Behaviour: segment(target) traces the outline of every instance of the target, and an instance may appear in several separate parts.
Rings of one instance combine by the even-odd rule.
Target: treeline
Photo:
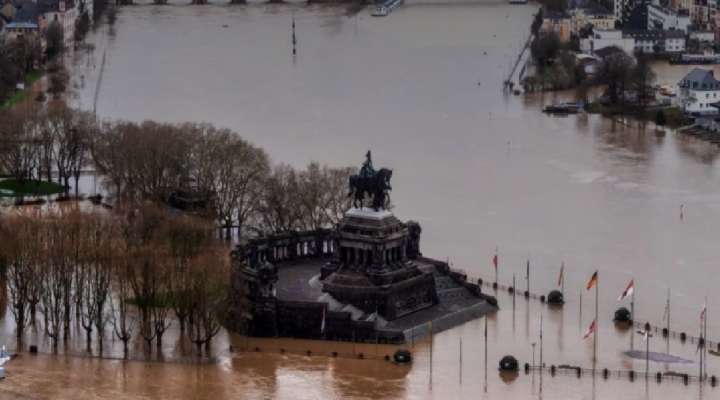
[[[312,161],[303,171],[284,164],[274,165],[264,151],[240,137],[237,133],[205,123],[170,124],[147,121],[140,123],[121,121],[97,122],[91,113],[56,105],[43,108],[17,109],[0,116],[0,167],[23,185],[30,180],[52,180],[55,175],[67,187],[73,179],[76,195],[80,174],[88,168],[95,168],[101,176],[103,185],[114,198],[116,207],[146,201],[163,202],[177,189],[191,185],[194,194],[204,200],[204,209],[197,210],[201,215],[216,221],[229,239],[234,228],[238,234],[265,234],[296,229],[309,230],[328,227],[338,220],[349,207],[348,178],[353,168],[331,168]]]
[[[22,341],[23,333],[28,326],[43,329],[49,338],[54,349],[71,339],[71,327],[80,325],[85,332],[87,347],[91,346],[93,330],[101,353],[103,348],[105,330],[108,325],[123,344],[126,357],[130,340],[135,336],[147,343],[146,351],[150,352],[153,340],[161,348],[164,334],[172,322],[177,322],[181,331],[196,347],[199,356],[203,343],[207,347],[220,329],[221,318],[225,314],[230,276],[227,252],[214,238],[212,224],[193,216],[170,216],[160,208],[146,204],[110,214],[73,213],[40,217],[11,216],[3,218],[0,228],[0,263],[7,281],[9,305],[17,325],[17,338]]]

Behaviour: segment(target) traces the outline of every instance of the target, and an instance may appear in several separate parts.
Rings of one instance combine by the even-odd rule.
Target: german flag
[[[586,286],[586,290],[590,290],[591,288],[597,284],[598,280],[598,273],[596,270],[595,272],[590,280],[587,284]]]

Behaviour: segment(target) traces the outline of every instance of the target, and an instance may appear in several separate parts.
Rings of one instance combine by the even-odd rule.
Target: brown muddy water
[[[475,277],[493,278],[491,259],[497,245],[500,250],[500,282],[525,289],[526,260],[531,259],[530,292],[546,293],[556,287],[559,265],[564,262],[567,305],[560,311],[518,296],[515,303],[505,291],[497,294],[501,310],[488,318],[488,369],[484,367],[483,319],[434,336],[431,364],[429,339],[412,346],[417,361],[411,366],[396,366],[381,360],[353,360],[352,354],[391,355],[395,347],[340,343],[249,339],[222,332],[213,347],[219,363],[209,366],[105,360],[47,354],[47,344],[40,334],[29,333],[26,342],[39,342],[45,354],[34,357],[26,353],[7,364],[8,377],[0,383],[0,395],[61,399],[361,399],[370,398],[449,399],[453,398],[518,399],[720,399],[719,389],[704,384],[620,378],[520,373],[516,378],[499,375],[498,359],[511,353],[523,364],[539,358],[539,316],[544,315],[544,364],[593,366],[593,341],[581,339],[594,315],[594,293],[583,290],[592,273],[599,269],[600,291],[597,368],[645,372],[645,361],[627,359],[621,352],[645,347],[641,335],[615,327],[611,321],[615,308],[630,305],[616,300],[631,279],[635,280],[637,317],[662,326],[667,288],[671,287],[672,329],[697,336],[703,297],[708,297],[708,337],[720,341],[719,245],[720,229],[720,175],[715,148],[671,132],[657,136],[651,123],[643,130],[596,116],[551,117],[540,113],[541,105],[572,97],[572,93],[519,96],[503,96],[500,83],[528,30],[535,6],[510,6],[502,2],[483,4],[405,5],[385,18],[371,18],[367,8],[356,18],[343,7],[322,7],[299,4],[230,6],[221,4],[198,7],[178,3],[163,7],[144,5],[122,8],[114,33],[102,26],[88,39],[97,45],[94,55],[78,58],[74,72],[79,85],[73,103],[92,110],[103,51],[108,52],[96,109],[101,118],[208,121],[232,129],[268,151],[274,161],[301,166],[313,159],[333,165],[360,165],[366,150],[372,148],[375,166],[394,168],[393,199],[398,218],[418,220],[423,226],[422,251],[427,256],[446,259]],[[685,365],[650,362],[650,373],[673,370],[698,375],[696,344],[650,337],[650,349],[694,361]],[[689,68],[658,65],[659,83],[675,83]],[[162,353],[168,360],[183,356],[176,331],[166,337]],[[0,324],[3,341],[14,348],[12,317],[9,312]],[[299,54],[292,58],[291,19],[295,14]],[[711,354],[707,373],[720,375],[720,362]],[[237,349],[261,347],[262,352],[227,351],[229,342]],[[82,339],[73,343],[71,353],[82,353]],[[117,343],[109,343],[111,356],[122,353]],[[133,354],[142,354],[140,343],[133,344]],[[92,192],[94,184],[86,180],[84,192]]]

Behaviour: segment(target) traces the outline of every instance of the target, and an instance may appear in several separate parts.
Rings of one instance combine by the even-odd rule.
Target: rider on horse
[[[360,178],[373,178],[375,174],[375,171],[372,164],[372,162],[371,153],[369,149],[366,154],[366,158],[360,171]]]

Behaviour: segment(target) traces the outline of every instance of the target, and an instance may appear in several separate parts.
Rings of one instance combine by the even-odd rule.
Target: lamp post
[[[536,344],[534,341],[532,344],[533,352],[532,365],[533,369],[533,373],[534,373],[535,361],[535,348]]]

